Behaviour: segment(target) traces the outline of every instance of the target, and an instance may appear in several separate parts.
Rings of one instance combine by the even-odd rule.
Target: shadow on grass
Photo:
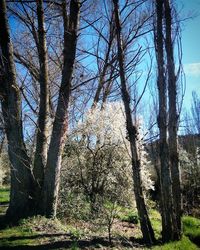
[[[34,246],[26,245],[8,246],[10,245],[0,247],[0,249],[20,249],[18,250],[25,249],[35,249],[39,250],[48,249],[71,249],[74,245],[79,248],[84,249],[84,248],[97,247],[100,249],[104,247],[108,247],[118,245],[123,248],[124,247],[131,247],[135,246],[139,247],[138,243],[133,244],[129,241],[125,242],[120,241],[120,243],[118,241],[114,240],[112,245],[109,244],[108,240],[102,237],[103,238],[98,237],[100,238],[94,238],[89,240],[87,239],[79,240],[67,239],[65,240],[48,243]],[[29,237],[15,237],[5,238],[3,239],[11,241],[9,240],[27,239],[31,239],[35,238],[35,236],[31,236]],[[44,237],[47,235],[45,234],[43,235],[38,235],[38,237]],[[54,236],[49,234],[46,236]],[[58,237],[58,234],[54,235]]]
[[[194,237],[196,236],[188,236],[188,237],[190,240],[192,242],[198,246],[199,248],[200,246],[200,237],[198,236]]]
[[[50,234],[52,233],[48,233],[44,234],[37,234],[25,236],[14,236],[4,237],[1,239],[11,241],[19,240],[34,239],[49,237],[57,237],[66,236],[64,237],[70,236],[70,234],[64,233],[58,233]]]
[[[0,229],[2,229],[7,228],[5,227],[9,225],[6,223],[6,218],[5,214],[1,214],[0,217]]]

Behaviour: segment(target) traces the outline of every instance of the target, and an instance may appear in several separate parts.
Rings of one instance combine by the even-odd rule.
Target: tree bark
[[[70,0],[70,8],[69,21],[66,10],[66,4],[63,0],[63,9],[64,31],[64,68],[63,66],[61,85],[59,93],[58,102],[52,133],[48,154],[47,161],[44,184],[44,209],[43,207],[44,212],[47,217],[55,217],[56,215],[57,204],[60,176],[61,165],[63,148],[64,146],[67,133],[68,125],[68,110],[71,84],[76,52],[77,36],[79,22],[80,8],[80,2],[77,0]]]
[[[169,157],[172,180],[173,205],[175,213],[173,219],[174,230],[173,235],[174,233],[173,239],[178,241],[181,237],[181,231],[182,233],[181,224],[181,215],[182,211],[181,198],[181,184],[179,164],[178,145],[178,137],[177,133],[178,129],[178,124],[177,101],[177,81],[175,73],[174,56],[173,51],[172,32],[171,28],[172,24],[171,8],[170,5],[169,0],[164,0],[165,14],[165,21],[166,31],[165,44],[167,59],[168,86],[169,112],[169,140],[168,138],[169,144]]]
[[[133,124],[130,105],[130,97],[127,89],[126,82],[125,74],[124,59],[124,53],[122,44],[121,31],[121,26],[119,14],[119,9],[118,0],[113,0],[115,17],[116,32],[117,38],[118,55],[119,67],[119,71],[121,84],[121,88],[122,98],[124,103],[126,118],[126,124],[129,137],[132,157],[132,165],[134,185],[134,191],[136,200],[136,204],[140,221],[142,234],[143,234],[143,238],[146,243],[151,244],[155,241],[154,232],[152,228],[150,220],[147,211],[144,198],[142,187],[141,176],[140,172],[141,168],[141,162],[139,158],[138,148],[137,141],[137,128]]]
[[[34,197],[36,209],[40,206],[41,202],[41,192],[43,184],[44,178],[44,169],[46,165],[48,145],[47,141],[48,137],[48,131],[49,109],[49,88],[48,65],[48,61],[46,41],[45,31],[44,24],[44,19],[43,0],[37,0],[37,8],[38,30],[38,42],[39,40],[38,49],[38,55],[40,67],[39,79],[40,87],[40,101],[39,108],[37,133],[36,146],[34,161],[33,171],[35,187],[34,192]]]
[[[165,77],[164,47],[163,40],[164,42],[163,35],[163,19],[164,15],[163,8],[163,0],[156,0],[156,12],[157,18],[156,23],[155,40],[156,54],[157,58],[158,72],[157,83],[159,99],[159,112],[157,121],[159,129],[160,137],[159,150],[161,169],[160,178],[161,178],[160,182],[161,186],[161,204],[162,226],[162,237],[164,242],[167,242],[173,239],[173,227],[172,218],[173,214],[172,199],[172,186],[170,169],[169,162],[169,148],[167,136],[167,131],[168,127],[167,120],[168,122],[167,113],[167,83]]]
[[[101,72],[100,73],[99,80],[96,92],[94,98],[92,106],[94,109],[99,101],[101,92],[105,84],[105,82],[106,74],[110,65],[109,64],[109,59],[113,42],[113,38],[114,38],[113,34],[114,30],[113,31],[112,23],[110,23],[109,41],[108,42],[107,46],[108,46],[105,54],[105,58],[103,67]]]
[[[4,120],[5,128],[8,144],[8,151],[9,157],[11,164],[11,185],[10,200],[9,207],[7,211],[7,216],[10,220],[14,221],[27,216],[30,215],[31,207],[31,198],[32,178],[30,164],[30,160],[27,154],[23,138],[23,134],[21,108],[21,100],[20,91],[18,86],[16,82],[16,75],[14,62],[13,57],[13,50],[12,43],[10,38],[8,22],[6,14],[6,4],[5,0],[1,0],[0,3],[0,46],[2,57],[2,62],[0,84],[2,111]]]

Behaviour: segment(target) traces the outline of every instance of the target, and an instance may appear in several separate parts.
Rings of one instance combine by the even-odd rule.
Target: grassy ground
[[[183,225],[183,236],[181,240],[180,241],[168,243],[163,245],[159,245],[151,248],[151,249],[156,250],[195,250],[200,249],[200,220],[196,218],[188,216],[184,216],[182,219]],[[157,239],[159,239],[161,235],[161,218],[159,213],[155,210],[151,210],[150,213],[151,220],[154,231]]]
[[[9,188],[7,187],[0,187],[0,204],[7,203],[9,202],[9,195],[10,191],[9,193]]]
[[[69,222],[69,225],[64,226],[57,220],[50,220],[40,216],[29,219],[22,220],[18,226],[6,228],[0,231],[0,249],[6,249],[10,247],[17,249],[89,249],[93,249],[97,248],[102,249],[142,249],[165,250],[195,250],[200,249],[197,245],[197,240],[200,239],[199,229],[199,225],[200,220],[190,217],[183,217],[184,235],[181,241],[169,243],[164,245],[157,245],[151,248],[146,247],[141,244],[141,235],[138,225],[132,225],[131,223],[119,221],[117,220],[113,226],[113,245],[111,248],[108,242],[106,228],[102,226],[100,227],[88,222],[79,221]],[[160,232],[160,225],[157,218],[156,220],[152,219],[153,226],[157,236],[160,237],[159,230]],[[155,210],[152,214],[159,216]],[[195,238],[196,244],[192,242]]]
[[[197,219],[193,217],[189,216],[185,216],[184,218],[183,216],[183,230],[185,235],[193,242],[197,245],[200,246],[200,219]]]
[[[155,210],[150,210],[150,216],[158,243],[157,245],[150,248],[142,244],[141,235],[136,212],[132,209],[124,208],[120,208],[112,227],[112,246],[109,245],[107,227],[106,225],[101,219],[93,221],[69,220],[61,222],[56,220],[47,219],[39,216],[20,221],[18,226],[3,228],[5,229],[0,230],[0,249],[63,249],[70,249],[74,250],[83,249],[129,249],[136,249],[169,250],[195,250],[200,249],[200,220],[189,216],[183,217],[183,230],[184,234],[181,241],[168,243],[169,244],[159,245],[161,234],[161,219],[159,213]],[[0,191],[0,204],[6,204],[9,199],[9,192],[8,188],[2,188]]]
[[[196,250],[200,249],[199,247],[189,240],[189,238],[185,236],[183,236],[181,240],[176,242],[172,242],[167,244],[161,245],[156,246],[151,249],[155,250]]]
[[[10,195],[9,187],[0,187],[0,216],[4,215],[6,211],[8,203],[9,203],[9,193]]]

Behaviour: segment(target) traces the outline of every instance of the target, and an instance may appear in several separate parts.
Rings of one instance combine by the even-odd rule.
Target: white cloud
[[[200,76],[200,63],[192,63],[190,64],[184,64],[184,71],[186,75],[187,77],[187,75],[190,76]]]

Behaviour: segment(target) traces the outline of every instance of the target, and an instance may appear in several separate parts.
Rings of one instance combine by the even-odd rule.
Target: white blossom
[[[127,134],[126,129],[126,122],[124,108],[122,102],[107,102],[102,109],[99,105],[94,108],[87,111],[83,120],[78,122],[77,128],[72,132],[73,136],[76,135],[76,138],[84,143],[84,145],[94,151],[96,151],[105,146],[116,146],[120,148],[116,149],[123,154],[123,158],[126,162],[126,170],[131,176],[131,163],[130,144],[126,137]],[[151,166],[151,162],[148,161],[148,156],[143,144],[144,144],[143,140],[144,134],[142,128],[142,117],[139,117],[136,122],[136,125],[138,129],[138,137],[139,155],[141,162],[141,176],[144,190],[154,189],[154,183],[151,179],[149,168]],[[114,177],[111,172],[107,176],[113,183],[115,182]],[[82,154],[79,159],[79,161],[83,162],[84,154]]]

